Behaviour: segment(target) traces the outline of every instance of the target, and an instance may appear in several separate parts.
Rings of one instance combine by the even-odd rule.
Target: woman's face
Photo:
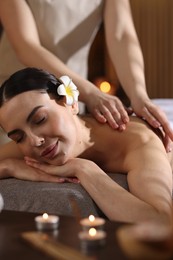
[[[64,164],[66,161],[74,156],[74,151],[76,143],[77,133],[77,128],[75,122],[75,109],[71,106],[65,106],[61,100],[61,104],[57,104],[55,100],[50,98],[46,92],[36,91],[29,91],[18,95],[5,103],[0,109],[0,124],[11,139],[17,143],[23,154],[38,160],[58,165]],[[38,147],[38,143],[43,139],[45,143]]]

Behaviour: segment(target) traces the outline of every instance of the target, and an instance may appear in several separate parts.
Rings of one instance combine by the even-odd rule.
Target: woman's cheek
[[[35,157],[33,149],[31,149],[33,150],[29,149],[29,147],[20,147],[20,149],[24,156],[33,157],[34,158]]]

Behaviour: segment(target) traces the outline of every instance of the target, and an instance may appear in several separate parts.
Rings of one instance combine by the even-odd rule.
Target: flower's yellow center
[[[67,86],[65,87],[67,95],[69,96],[73,96],[73,91],[71,87],[69,86]]]

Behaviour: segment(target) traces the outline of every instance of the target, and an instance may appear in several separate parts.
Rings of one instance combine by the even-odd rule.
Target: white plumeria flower
[[[79,91],[78,91],[76,86],[68,76],[62,76],[61,78],[60,76],[60,80],[64,83],[60,85],[59,85],[57,89],[57,92],[59,95],[66,96],[66,104],[68,105],[72,105],[76,102],[78,101]]]

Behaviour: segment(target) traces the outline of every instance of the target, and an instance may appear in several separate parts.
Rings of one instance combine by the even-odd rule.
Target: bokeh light
[[[103,81],[99,84],[101,85],[99,86],[101,91],[105,93],[109,93],[111,89],[111,86],[109,82],[107,81]]]

